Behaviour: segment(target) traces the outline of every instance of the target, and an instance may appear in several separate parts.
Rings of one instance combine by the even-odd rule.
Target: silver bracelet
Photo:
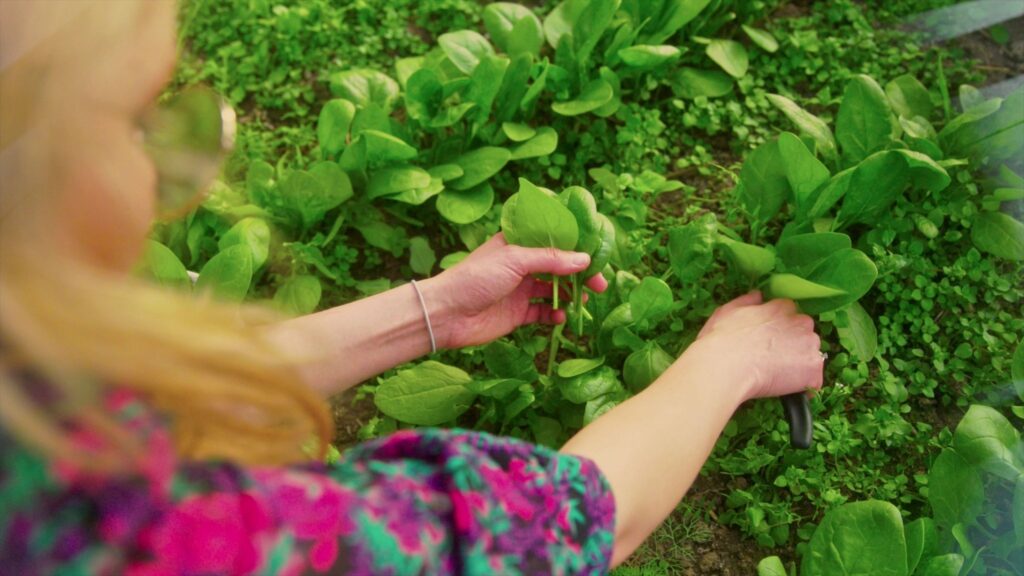
[[[435,337],[423,295],[418,286],[415,280],[409,280],[417,295],[422,308],[423,314],[429,335],[431,347],[431,354],[436,353],[437,349],[436,344]]]

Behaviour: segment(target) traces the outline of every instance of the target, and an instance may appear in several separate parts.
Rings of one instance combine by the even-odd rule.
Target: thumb
[[[554,248],[529,248],[517,246],[507,246],[507,252],[510,265],[518,273],[523,276],[546,273],[561,276],[570,275],[584,270],[590,265],[590,256],[585,253],[559,250]]]

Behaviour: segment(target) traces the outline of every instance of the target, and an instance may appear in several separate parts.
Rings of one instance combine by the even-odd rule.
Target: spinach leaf
[[[798,209],[807,208],[813,193],[829,181],[831,175],[826,167],[813,155],[796,135],[784,131],[778,138],[779,153],[785,165],[785,175]]]
[[[498,340],[489,344],[483,350],[484,362],[489,372],[501,378],[519,379],[529,383],[536,381],[539,375],[536,369],[533,356],[521,348],[505,341]]]
[[[322,153],[328,156],[333,156],[341,152],[347,144],[349,129],[356,112],[354,104],[348,100],[342,99],[334,99],[327,102],[322,109],[318,118],[317,127],[317,136]]]
[[[755,44],[768,53],[774,53],[778,50],[779,46],[778,42],[772,34],[765,30],[745,25],[740,25],[744,32]]]
[[[367,198],[374,199],[410,190],[425,188],[431,185],[432,179],[430,174],[425,170],[416,166],[408,165],[397,165],[375,171],[371,176],[367,188]]]
[[[473,381],[467,373],[457,368],[434,361],[426,361],[412,368],[400,371],[394,376],[382,382],[375,392],[374,401],[377,407],[385,414],[400,421],[423,426],[433,426],[452,421],[468,409],[477,395],[467,387]]]
[[[494,203],[494,191],[489,183],[482,183],[475,187],[467,190],[445,190],[441,192],[436,201],[436,208],[442,216],[453,223],[465,225],[476,221],[483,217],[490,210]]]
[[[618,383],[614,369],[604,366],[595,370],[591,370],[577,376],[569,378],[556,378],[557,385],[563,397],[570,402],[577,404],[582,404],[601,396],[613,390]]]
[[[735,267],[753,281],[769,273],[774,269],[776,261],[775,253],[769,249],[734,240],[725,236],[719,236],[718,245],[723,246],[731,261]]]
[[[463,170],[462,176],[449,182],[448,186],[455,190],[467,190],[485,182],[495,175],[508,163],[512,155],[510,151],[504,148],[496,147],[482,147],[461,155],[453,162]]]
[[[996,410],[987,406],[972,405],[957,426],[953,438],[953,446],[957,453],[973,465],[1009,481],[1013,481],[1024,472],[1024,464],[1019,455],[1021,439],[1020,434],[1008,420]]]
[[[467,75],[471,75],[482,59],[495,54],[493,47],[483,36],[473,30],[461,30],[442,34],[438,39],[438,44],[457,69]]]
[[[772,104],[786,115],[803,133],[808,135],[815,142],[817,150],[828,160],[834,160],[837,155],[837,146],[832,131],[826,123],[816,116],[806,111],[789,98],[776,94],[768,94],[767,98]]]
[[[399,96],[400,88],[396,81],[384,73],[371,69],[356,69],[333,74],[329,79],[330,91],[334,96],[348,100],[359,108],[364,108],[372,104],[378,105],[386,112],[390,112]]]
[[[575,116],[596,110],[611,101],[614,96],[614,89],[608,82],[601,78],[597,78],[584,87],[580,94],[573,100],[553,103],[551,108],[555,113],[565,116]]]
[[[909,576],[907,564],[907,552],[902,518],[898,509],[890,503],[874,500],[846,504],[828,513],[813,534],[807,552],[802,561],[801,573],[807,576],[821,576],[837,574],[870,574],[874,576]]]
[[[629,295],[629,301],[633,322],[642,329],[652,327],[666,317],[671,312],[673,303],[673,296],[671,288],[659,278],[648,276],[643,279],[640,284]]]
[[[630,67],[648,69],[663,65],[675,60],[681,55],[681,51],[677,47],[666,45],[659,45],[655,46],[647,45],[636,45],[618,50],[618,55],[625,64]]]
[[[143,277],[149,278],[164,286],[189,291],[192,287],[192,283],[185,266],[171,250],[161,243],[151,240],[147,240],[145,250],[142,258],[135,268],[135,272]]]
[[[750,153],[741,168],[739,184],[737,188],[740,199],[749,214],[757,221],[763,223],[768,221],[778,213],[791,194],[784,161],[779,148],[778,140],[772,140],[761,145]]]
[[[220,252],[210,259],[201,270],[195,285],[196,291],[201,292],[209,291],[219,298],[234,302],[239,302],[243,301],[249,290],[253,275],[252,250],[246,245],[234,245]]]
[[[857,75],[848,83],[843,95],[836,121],[836,136],[846,162],[850,165],[855,164],[872,154],[888,146],[896,135],[897,125],[885,94],[875,80],[865,75]]]
[[[729,94],[732,90],[734,82],[730,76],[722,72],[714,70],[704,70],[688,67],[681,67],[669,76],[668,81],[676,95],[681,98],[692,99],[700,97],[715,98]]]
[[[278,288],[273,297],[273,303],[277,309],[291,316],[299,316],[312,313],[320,302],[322,290],[320,281],[317,277],[308,275],[298,275],[290,278]]]
[[[648,342],[643,348],[630,354],[625,361],[623,368],[623,378],[627,388],[632,392],[637,393],[644,389],[653,382],[670,367],[674,359],[655,342]]]
[[[502,226],[506,239],[510,243],[528,247],[551,247],[563,250],[574,250],[579,237],[579,227],[573,214],[556,198],[547,194],[526,180],[520,179],[520,191],[505,202],[502,213]]]
[[[1000,212],[981,212],[974,219],[971,226],[971,238],[974,244],[978,249],[1004,259],[1016,261],[1024,260],[1024,224],[1007,214]]]
[[[872,360],[876,354],[878,343],[877,329],[871,317],[858,302],[854,302],[845,308],[836,311],[836,319],[834,323],[841,343],[859,362],[866,362]]]
[[[241,245],[248,247],[252,256],[252,264],[254,269],[259,269],[266,262],[269,253],[271,232],[269,226],[265,220],[258,218],[244,218],[238,222],[222,236],[218,243],[219,250],[224,250],[230,246]]]
[[[558,143],[558,134],[553,128],[546,126],[540,128],[532,138],[512,148],[510,160],[520,160],[546,156],[550,155],[557,149]]]
[[[557,374],[560,378],[570,379],[596,369],[604,365],[605,359],[602,355],[601,357],[589,359],[574,359],[563,361],[558,365]]]
[[[482,18],[490,36],[498,48],[512,56],[522,53],[537,55],[544,41],[544,32],[540,21],[529,8],[515,3],[499,2],[487,5],[483,11]]]
[[[695,284],[700,281],[713,262],[714,254],[713,250],[717,233],[717,219],[714,214],[709,213],[694,221],[684,226],[670,229],[669,234],[668,246],[670,263],[673,274],[684,284]]]
[[[746,49],[740,44],[732,40],[714,39],[706,46],[706,54],[727,73],[734,78],[741,78],[746,75],[749,65],[749,58]]]
[[[430,275],[437,260],[436,254],[431,247],[427,238],[421,236],[417,236],[410,239],[409,247],[410,253],[410,267],[415,273],[426,276]]]
[[[938,526],[947,530],[958,524],[972,524],[981,513],[984,502],[984,493],[982,481],[976,469],[962,456],[953,450],[944,449],[933,463],[928,475],[928,499]]]
[[[893,111],[899,116],[910,118],[918,116],[928,119],[934,111],[934,105],[927,89],[912,75],[901,75],[886,84],[885,92]]]

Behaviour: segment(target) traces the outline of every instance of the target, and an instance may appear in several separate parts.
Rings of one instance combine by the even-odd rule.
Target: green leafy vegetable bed
[[[219,89],[241,112],[239,147],[207,201],[186,219],[156,227],[140,271],[177,289],[192,290],[185,270],[200,272],[194,289],[236,300],[263,300],[291,315],[311,312],[449,268],[500,229],[512,243],[586,251],[594,269],[563,281],[568,322],[554,329],[530,328],[483,347],[444,353],[385,375],[360,390],[380,411],[362,422],[361,439],[416,425],[460,425],[555,445],[654,380],[690,342],[715,305],[757,286],[770,296],[791,298],[816,319],[830,358],[826,389],[813,400],[815,444],[807,451],[792,450],[777,402],[759,402],[740,409],[704,469],[715,506],[701,513],[743,536],[742,546],[764,547],[759,574],[838,574],[1020,574],[1024,561],[1024,455],[1019,432],[1024,414],[1024,364],[1021,289],[1024,284],[1024,92],[988,101],[967,84],[984,80],[953,48],[923,48],[895,28],[892,18],[950,3],[938,0],[886,3],[693,0],[570,0],[531,6],[458,0],[272,3],[268,0],[187,1],[181,9],[182,60],[173,89],[204,81]],[[707,540],[674,536],[698,514],[686,503],[678,516],[631,561],[631,569],[673,574],[695,569],[689,548]],[[583,278],[601,271],[610,289],[584,302]],[[671,539],[680,554],[652,554]],[[728,568],[734,573],[756,570],[746,563]]]

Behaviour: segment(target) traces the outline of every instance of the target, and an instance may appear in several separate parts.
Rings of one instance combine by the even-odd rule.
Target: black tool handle
[[[808,398],[804,392],[797,392],[780,397],[790,429],[791,446],[798,449],[808,449],[812,442],[813,422]]]

